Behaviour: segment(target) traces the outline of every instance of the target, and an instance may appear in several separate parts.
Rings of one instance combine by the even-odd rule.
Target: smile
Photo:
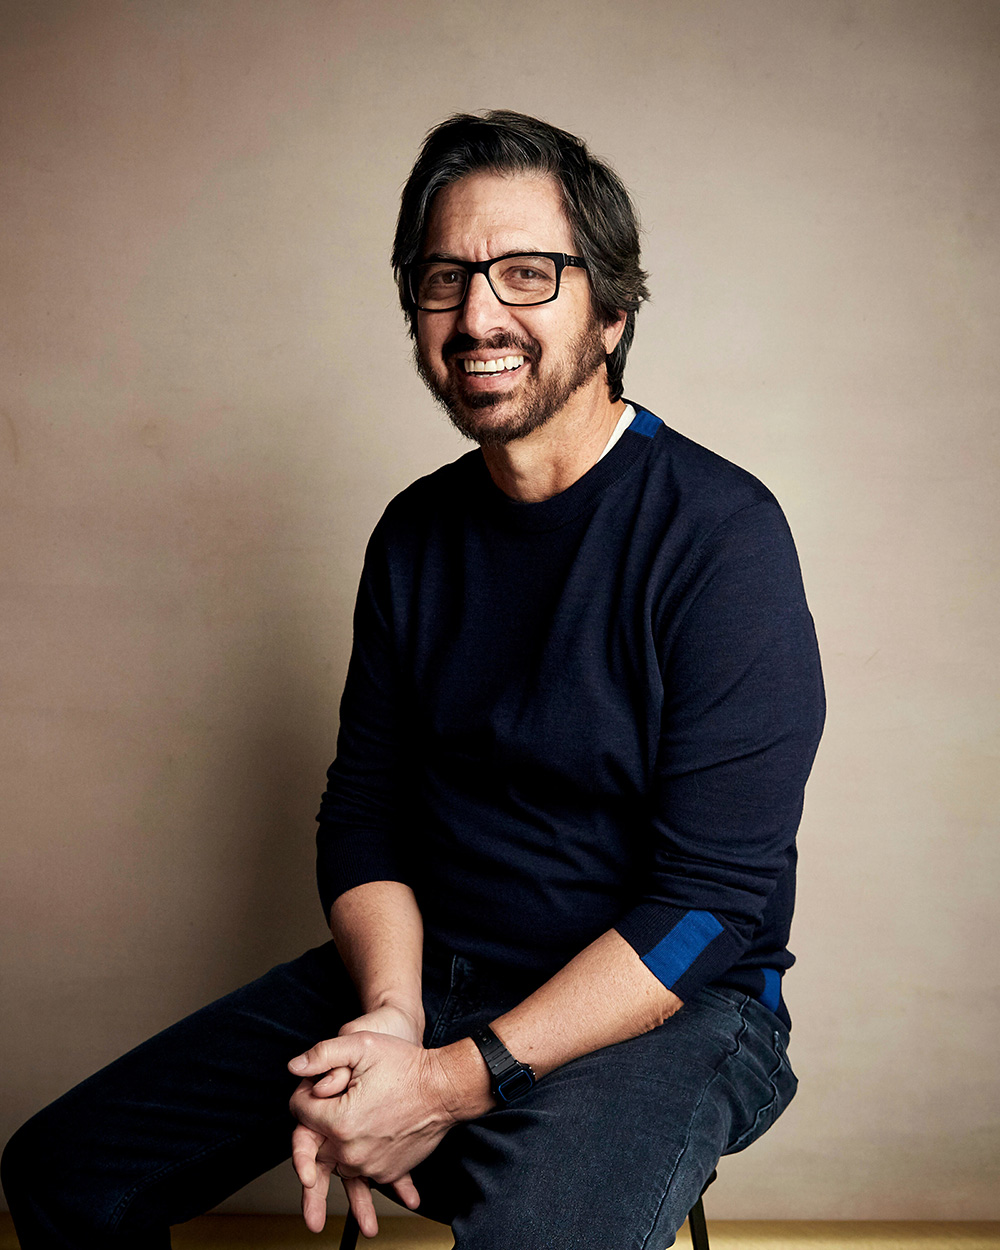
[[[497,373],[516,369],[524,364],[525,357],[521,355],[513,355],[495,359],[485,360],[462,359],[460,363],[465,373]]]

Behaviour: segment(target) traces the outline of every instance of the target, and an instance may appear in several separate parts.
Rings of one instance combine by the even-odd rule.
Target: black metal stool
[[[714,1169],[706,1182],[697,1201],[691,1209],[687,1217],[693,1250],[709,1250],[709,1242],[703,1204],[703,1196],[708,1187],[717,1178],[717,1173]],[[340,1250],[356,1250],[359,1228],[353,1213],[348,1212],[340,1245]]]

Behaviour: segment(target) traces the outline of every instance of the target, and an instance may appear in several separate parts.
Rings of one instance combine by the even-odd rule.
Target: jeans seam
[[[426,1049],[435,1049],[441,1037],[450,1023],[454,1012],[453,1004],[455,996],[450,992],[439,1013],[434,1026],[427,1040]]]
[[[195,1154],[165,1165],[150,1176],[145,1177],[134,1185],[121,1197],[111,1213],[109,1221],[109,1228],[112,1233],[117,1232],[129,1206],[141,1192],[165,1177],[187,1166],[250,1135],[242,1132],[230,1136],[218,1142],[207,1145]]]
[[[462,995],[462,979],[458,974],[458,967],[453,957],[449,978],[449,989],[427,1041],[427,1049],[435,1048],[439,1040],[443,1036],[458,1014],[458,1005]]]
[[[720,1078],[721,1073],[717,1067],[712,1077],[705,1085],[697,1103],[689,1118],[684,1143],[677,1156],[674,1166],[666,1180],[657,1208],[651,1223],[640,1244],[640,1250],[644,1250],[649,1244],[649,1240],[655,1231],[672,1182],[690,1146],[692,1127],[699,1111],[710,1090]],[[736,1056],[739,1052],[744,1034],[747,1030],[748,1026],[741,1007],[739,1011],[741,1023],[733,1050],[722,1059],[720,1066]]]

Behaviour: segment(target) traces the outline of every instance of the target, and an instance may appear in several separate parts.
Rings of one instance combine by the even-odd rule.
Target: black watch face
[[[497,1087],[497,1095],[504,1101],[510,1101],[526,1093],[534,1083],[530,1073],[520,1068],[516,1073],[500,1082]]]

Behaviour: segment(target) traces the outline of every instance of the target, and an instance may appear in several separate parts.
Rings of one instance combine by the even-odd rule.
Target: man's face
[[[416,358],[420,374],[462,433],[483,445],[503,445],[536,429],[558,412],[575,392],[589,384],[607,390],[602,364],[618,337],[615,328],[605,328],[594,315],[587,273],[580,268],[564,268],[557,300],[534,307],[511,307],[499,303],[484,274],[472,275],[464,306],[449,312],[417,312]],[[432,204],[422,255],[479,262],[514,252],[576,252],[556,180],[546,177],[475,173],[439,191]],[[469,372],[469,362],[505,360],[515,365],[495,373]]]

